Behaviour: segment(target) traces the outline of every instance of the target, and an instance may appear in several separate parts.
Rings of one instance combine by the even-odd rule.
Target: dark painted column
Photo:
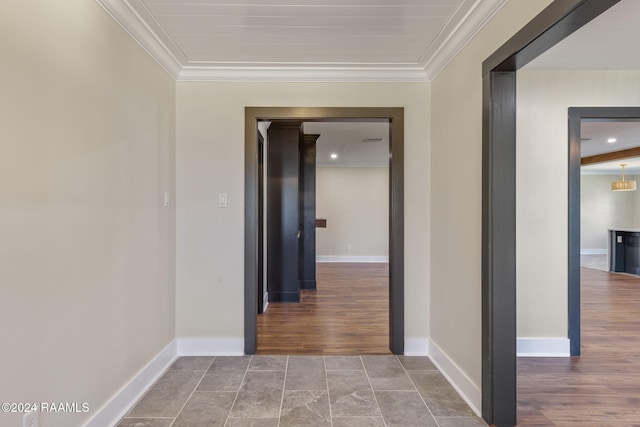
[[[515,211],[516,117],[516,72],[493,72],[483,76],[483,177],[482,296],[482,344],[483,348],[482,385],[482,411],[485,421],[498,427],[516,426],[516,275],[515,264],[516,258]]]
[[[300,192],[299,196],[300,204],[300,224],[301,236],[299,250],[299,281],[301,289],[316,289],[316,226],[315,222],[316,218],[316,142],[320,135],[314,134],[305,134],[300,142]]]
[[[270,302],[299,302],[300,298],[298,258],[299,260],[299,144],[302,134],[300,121],[288,121],[284,122],[273,122],[268,130],[267,159],[267,281],[268,298]]]

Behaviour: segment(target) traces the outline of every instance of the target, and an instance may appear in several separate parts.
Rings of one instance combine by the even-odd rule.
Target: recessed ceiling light
[[[338,155],[335,153],[333,153],[330,155],[331,159],[337,159]]]
[[[610,138],[606,141],[609,143],[614,143],[618,140],[615,138]]]

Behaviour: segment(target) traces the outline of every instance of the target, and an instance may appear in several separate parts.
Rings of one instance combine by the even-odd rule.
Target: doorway
[[[580,272],[580,256],[581,246],[580,242],[581,226],[580,210],[581,206],[581,192],[580,183],[582,126],[583,120],[605,120],[612,121],[640,119],[640,108],[636,107],[575,107],[569,109],[569,223],[569,292],[568,296],[569,308],[569,337],[571,345],[571,356],[580,356],[581,338],[580,330],[581,322],[580,309],[581,305],[580,290],[581,285]]]
[[[516,138],[516,71],[617,3],[620,0],[556,0],[483,62],[483,151],[482,242],[482,415],[486,422],[498,426],[512,426],[516,424],[517,403],[516,374],[516,194],[515,188],[516,176],[515,162]]]
[[[244,308],[245,354],[255,354],[257,347],[257,328],[259,264],[259,238],[261,231],[259,193],[259,174],[258,123],[263,121],[286,120],[319,121],[346,121],[387,120],[389,124],[389,314],[389,349],[394,354],[404,354],[404,264],[403,185],[404,171],[403,160],[404,108],[350,108],[330,107],[324,108],[298,107],[245,107],[245,276],[244,285],[245,301]]]

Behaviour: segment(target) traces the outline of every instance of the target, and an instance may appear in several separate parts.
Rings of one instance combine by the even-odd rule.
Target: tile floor
[[[120,422],[118,427],[171,427],[220,426],[232,427],[257,426],[263,427],[311,426],[429,426],[452,427],[486,426],[483,420],[476,416],[427,357],[383,356],[235,356],[231,357],[180,357]]]

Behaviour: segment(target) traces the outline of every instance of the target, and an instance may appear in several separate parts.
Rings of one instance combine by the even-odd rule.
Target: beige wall
[[[621,179],[619,175],[581,175],[580,199],[581,203],[580,213],[581,237],[581,250],[601,250],[606,251],[608,247],[608,229],[618,227],[634,227],[634,221],[639,211],[634,211],[636,200],[640,199],[637,195],[638,192],[617,192],[611,191],[611,182]],[[626,179],[637,179],[637,177],[629,175]]]
[[[316,228],[316,256],[388,256],[389,218],[388,214],[389,168],[385,167],[318,167],[316,173],[316,217],[327,219],[327,228]]]
[[[405,318],[406,335],[427,338],[428,332],[429,191],[429,171],[425,166],[429,161],[429,108],[430,86],[425,83],[374,84],[367,83],[219,83],[177,82],[177,190],[179,197],[177,211],[177,332],[180,337],[243,337],[244,260],[243,253],[244,223],[244,106],[380,106],[405,108],[405,229],[409,231],[405,233]],[[217,208],[218,192],[227,192],[229,207],[225,209]]]
[[[517,127],[517,253],[518,337],[566,338],[568,326],[567,313],[567,232],[568,114],[567,109],[571,106],[637,106],[640,102],[640,71],[542,71],[531,70],[518,72]]]
[[[174,209],[161,207],[162,190],[174,190],[174,82],[94,1],[70,0],[49,2],[23,0],[0,2],[0,50],[3,58],[0,74],[3,89],[0,98],[0,260],[0,339],[2,350],[0,369],[0,394],[5,402],[89,402],[91,411],[86,414],[41,414],[40,425],[50,427],[80,426],[174,338]],[[19,414],[0,414],[0,426],[22,426]]]
[[[481,63],[548,4],[551,0],[510,0],[498,13],[432,82],[432,176],[431,296],[431,338],[479,388],[481,383],[481,221],[482,76]]]

